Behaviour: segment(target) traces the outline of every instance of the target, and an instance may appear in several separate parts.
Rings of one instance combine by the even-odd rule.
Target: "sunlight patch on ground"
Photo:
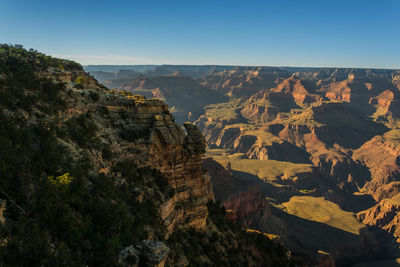
[[[272,160],[263,160],[243,159],[243,153],[227,154],[225,149],[209,149],[206,154],[207,157],[211,157],[225,167],[229,161],[231,164],[231,169],[233,170],[251,173],[251,174],[256,175],[261,179],[270,180],[274,180],[278,177],[281,177],[283,179],[289,179],[294,178],[296,174],[301,173],[312,172],[312,164],[297,164],[288,162]]]
[[[286,212],[301,218],[326,224],[339,229],[355,234],[359,235],[361,229],[366,227],[360,223],[359,223],[352,212],[347,212],[343,210],[336,204],[327,200],[322,197],[300,196],[293,196],[289,201],[284,203],[281,205]]]

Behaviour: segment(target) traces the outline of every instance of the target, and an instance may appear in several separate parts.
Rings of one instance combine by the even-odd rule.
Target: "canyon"
[[[261,232],[242,228],[228,218],[230,212],[216,203],[210,177],[204,167],[202,158],[206,151],[206,140],[197,126],[190,122],[177,124],[166,103],[162,100],[128,92],[108,89],[89,74],[76,62],[51,57],[32,49],[28,51],[19,45],[0,45],[0,141],[2,148],[0,155],[0,262],[7,266],[23,265],[58,266],[202,266],[209,264],[224,266],[253,266],[258,265],[293,266],[294,260],[282,243]],[[258,209],[265,209],[265,218],[269,213],[267,201],[263,199],[259,188],[255,187],[257,205],[243,208],[244,215],[253,209],[255,221],[259,216]],[[128,77],[134,72],[125,69],[116,76]],[[232,205],[241,206],[235,199],[231,198]]]
[[[356,263],[371,262],[399,257],[399,174],[400,168],[398,143],[400,139],[399,122],[399,70],[371,69],[212,66],[183,66],[161,65],[134,75],[125,80],[114,78],[103,83],[110,88],[161,99],[171,106],[171,112],[179,123],[187,121],[196,124],[204,136],[208,148],[202,164],[208,171],[216,200],[221,202],[229,212],[228,217],[239,224],[269,234],[276,235],[291,250],[292,254],[308,260],[311,264],[323,266],[351,266]]]

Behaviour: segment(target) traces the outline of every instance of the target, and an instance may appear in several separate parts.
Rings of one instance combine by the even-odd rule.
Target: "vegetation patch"
[[[311,164],[297,164],[288,162],[273,160],[261,160],[243,159],[243,153],[228,154],[225,149],[209,149],[205,155],[211,157],[225,167],[229,161],[232,169],[235,170],[250,173],[257,176],[261,179],[270,180],[276,180],[278,177],[282,179],[290,179],[294,178],[297,174],[302,173],[311,173],[313,168]]]
[[[287,213],[297,216],[304,219],[323,223],[331,226],[354,234],[359,235],[361,229],[365,228],[365,225],[359,223],[353,213],[344,211],[336,204],[327,200],[322,197],[302,196],[293,196],[289,201],[282,204],[282,206]]]
[[[207,116],[219,121],[228,121],[226,122],[239,120],[241,118],[240,111],[244,106],[244,104],[241,100],[237,100],[235,101],[223,103],[213,104],[208,105],[204,108]]]

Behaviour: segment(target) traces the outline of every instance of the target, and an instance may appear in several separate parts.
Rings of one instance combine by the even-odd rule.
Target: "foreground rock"
[[[145,266],[163,267],[165,263],[167,255],[168,255],[169,249],[164,243],[160,242],[147,240],[143,240],[142,243],[135,248],[131,245],[123,249],[118,256],[118,263],[124,266],[140,266],[147,265]]]

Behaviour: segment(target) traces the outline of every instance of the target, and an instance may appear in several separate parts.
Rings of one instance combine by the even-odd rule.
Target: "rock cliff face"
[[[175,229],[177,225],[184,225],[201,229],[205,226],[207,215],[207,209],[206,205],[209,199],[213,199],[213,195],[209,178],[202,167],[201,162],[201,156],[205,151],[205,141],[199,130],[194,126],[190,124],[185,124],[187,136],[182,129],[173,122],[165,104],[157,100],[149,100],[141,99],[134,114],[134,120],[139,117],[141,122],[140,131],[144,132],[150,129],[149,142],[144,145],[142,150],[149,154],[147,162],[141,162],[142,159],[138,159],[138,166],[146,166],[154,168],[160,171],[168,180],[171,187],[175,189],[176,193],[173,198],[162,205],[161,213],[170,233]],[[148,126],[145,121],[150,117],[151,122]]]
[[[274,87],[279,79],[288,77],[289,73],[286,71],[279,68],[267,67],[237,67],[233,69],[227,69],[220,71],[216,71],[203,76],[201,80],[201,84],[212,89],[223,92],[232,97],[248,97],[260,90],[260,89]]]
[[[357,214],[358,219],[363,223],[367,225],[378,227],[385,230],[394,237],[397,244],[392,244],[389,240],[387,246],[393,245],[392,249],[396,251],[397,255],[399,255],[400,231],[400,194],[396,194],[395,196],[388,198],[381,201],[370,209],[361,212]]]
[[[371,97],[369,101],[369,104],[374,105],[377,107],[377,112],[378,110],[379,114],[384,115],[391,114],[393,117],[398,118],[399,116],[399,105],[400,103],[398,95],[398,91],[385,90],[377,96],[375,97]]]
[[[99,126],[99,135],[107,137],[110,141],[111,149],[123,159],[129,159],[139,168],[148,167],[159,171],[168,180],[168,184],[174,189],[175,193],[173,197],[161,205],[161,213],[170,234],[178,227],[186,226],[201,229],[205,227],[207,215],[207,209],[206,205],[209,199],[214,199],[209,178],[201,163],[201,157],[205,150],[205,140],[198,128],[190,123],[185,124],[187,135],[181,127],[174,122],[166,104],[158,99],[147,99],[140,95],[126,96],[111,93],[106,90],[96,87],[95,82],[87,76],[85,88],[94,87],[88,91],[80,90],[72,87],[71,91],[76,94],[83,92],[89,95],[92,91],[97,93],[100,101],[95,104],[85,104],[83,99],[78,98],[73,108],[69,110],[67,120],[79,114],[93,110],[106,109],[106,113],[97,118],[98,122],[103,122]],[[70,76],[86,75],[85,73],[65,73],[54,79],[59,82],[71,82]],[[101,170],[107,173],[114,163],[103,161]]]
[[[108,162],[103,160],[98,163],[100,171],[108,173],[115,162],[122,159],[130,159],[138,168],[147,167],[158,170],[167,179],[169,184],[176,192],[173,197],[161,205],[161,214],[168,228],[168,234],[172,233],[177,227],[187,226],[202,229],[206,226],[207,210],[206,205],[209,199],[214,199],[209,178],[202,166],[201,157],[205,150],[205,141],[200,131],[192,124],[185,124],[187,134],[174,122],[166,104],[158,99],[147,99],[140,95],[126,96],[111,93],[98,86],[96,81],[84,72],[74,71],[74,72],[51,69],[45,72],[40,73],[41,77],[51,78],[58,83],[66,83],[71,94],[75,95],[75,102],[72,108],[68,109],[66,113],[62,115],[65,121],[85,113],[105,109],[106,113],[95,118],[99,124],[99,135],[105,138],[110,144],[112,150],[122,158]],[[74,81],[79,76],[85,77],[85,89],[76,88]],[[100,100],[96,103],[86,103],[87,99],[91,94],[96,94]],[[127,152],[132,150],[136,153]]]
[[[79,161],[81,154],[89,152],[96,173],[114,176],[118,180],[130,179],[116,170],[122,163],[127,162],[136,169],[150,169],[158,172],[167,182],[168,192],[159,192],[162,196],[160,202],[160,215],[167,228],[166,238],[175,230],[186,228],[205,229],[206,221],[208,215],[207,202],[214,199],[209,177],[203,168],[201,157],[205,150],[205,140],[198,128],[190,123],[185,123],[186,133],[182,127],[176,124],[165,103],[158,99],[147,99],[140,95],[122,94],[108,90],[80,68],[70,70],[51,66],[37,72],[38,79],[47,79],[64,89],[60,91],[60,98],[67,103],[64,111],[53,114],[46,114],[40,110],[41,102],[37,103],[38,107],[34,107],[34,112],[29,113],[21,109],[16,112],[8,108],[2,107],[2,113],[11,119],[21,116],[27,125],[36,125],[39,120],[56,121],[61,129],[66,129],[71,125],[75,125],[68,132],[77,131],[82,124],[96,137],[91,141],[97,144],[83,144],[85,132],[60,136],[57,141],[64,146],[73,157],[72,161]],[[142,190],[138,199],[144,198],[146,194],[152,190],[150,185],[146,185]],[[26,94],[40,94],[28,88]],[[105,156],[105,150],[113,156]],[[87,152],[86,146],[90,147]]]
[[[218,163],[211,158],[203,158],[203,164],[211,178],[212,185],[216,200],[221,202],[222,205],[230,212],[229,216],[241,225],[249,227],[255,227],[266,221],[271,212],[268,201],[262,196],[259,185],[251,184],[243,180],[232,174],[230,170],[226,170],[223,166]]]
[[[398,157],[400,156],[400,149],[397,144],[392,138],[383,136],[376,136],[365,143],[358,149],[354,151],[353,158],[357,161],[361,162],[368,167],[371,173],[371,181],[366,185],[372,193],[382,186],[390,183],[396,181],[400,173],[400,169]]]

